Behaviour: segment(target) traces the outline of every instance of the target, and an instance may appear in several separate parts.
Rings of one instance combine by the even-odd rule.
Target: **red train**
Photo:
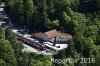
[[[46,50],[46,49],[45,45],[44,45],[37,40],[33,38],[31,38],[31,35],[26,34],[28,35],[24,35],[20,33],[16,30],[11,31],[17,36],[18,40],[22,41],[24,43],[34,48],[38,49],[42,51]]]

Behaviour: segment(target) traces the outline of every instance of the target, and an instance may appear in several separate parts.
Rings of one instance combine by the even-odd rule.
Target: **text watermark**
[[[64,59],[59,59],[51,58],[52,63],[62,64],[63,63],[95,63],[95,58],[78,58],[74,59],[70,58]]]

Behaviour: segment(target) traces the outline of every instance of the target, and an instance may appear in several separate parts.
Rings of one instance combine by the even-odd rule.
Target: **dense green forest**
[[[55,58],[59,58],[63,59],[68,58],[74,58],[72,59],[79,58],[95,58],[95,63],[80,63],[80,60],[79,63],[62,63],[60,64],[52,63],[52,65],[50,60],[51,56],[41,55],[40,55],[33,53],[21,52],[22,47],[23,49],[22,43],[17,40],[15,36],[10,33],[10,29],[7,29],[6,31],[2,29],[0,29],[0,66],[99,66],[100,64],[100,5],[99,7],[96,3],[96,0],[2,0],[5,1],[6,5],[5,9],[6,11],[9,15],[12,23],[21,28],[25,28],[23,27],[26,26],[34,32],[35,31],[45,31],[53,29],[56,29],[70,34],[74,37],[73,38],[72,40],[69,40],[69,46],[65,50],[59,51],[60,52],[52,57]]]

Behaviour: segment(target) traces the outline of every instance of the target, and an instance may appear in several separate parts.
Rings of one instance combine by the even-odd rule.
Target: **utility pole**
[[[55,37],[54,42],[54,47],[56,45],[56,41],[57,37]]]

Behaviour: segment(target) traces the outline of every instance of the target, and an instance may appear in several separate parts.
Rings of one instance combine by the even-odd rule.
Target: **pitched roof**
[[[40,32],[40,33],[33,34],[33,37],[44,40],[48,40],[52,38],[56,37],[60,35],[57,31],[58,30],[52,30],[44,33]]]
[[[33,34],[34,39],[35,38],[44,40],[43,37],[44,37],[44,33],[41,32]]]
[[[53,30],[46,32],[45,32],[49,39],[56,37],[60,35],[55,28],[54,30]]]

